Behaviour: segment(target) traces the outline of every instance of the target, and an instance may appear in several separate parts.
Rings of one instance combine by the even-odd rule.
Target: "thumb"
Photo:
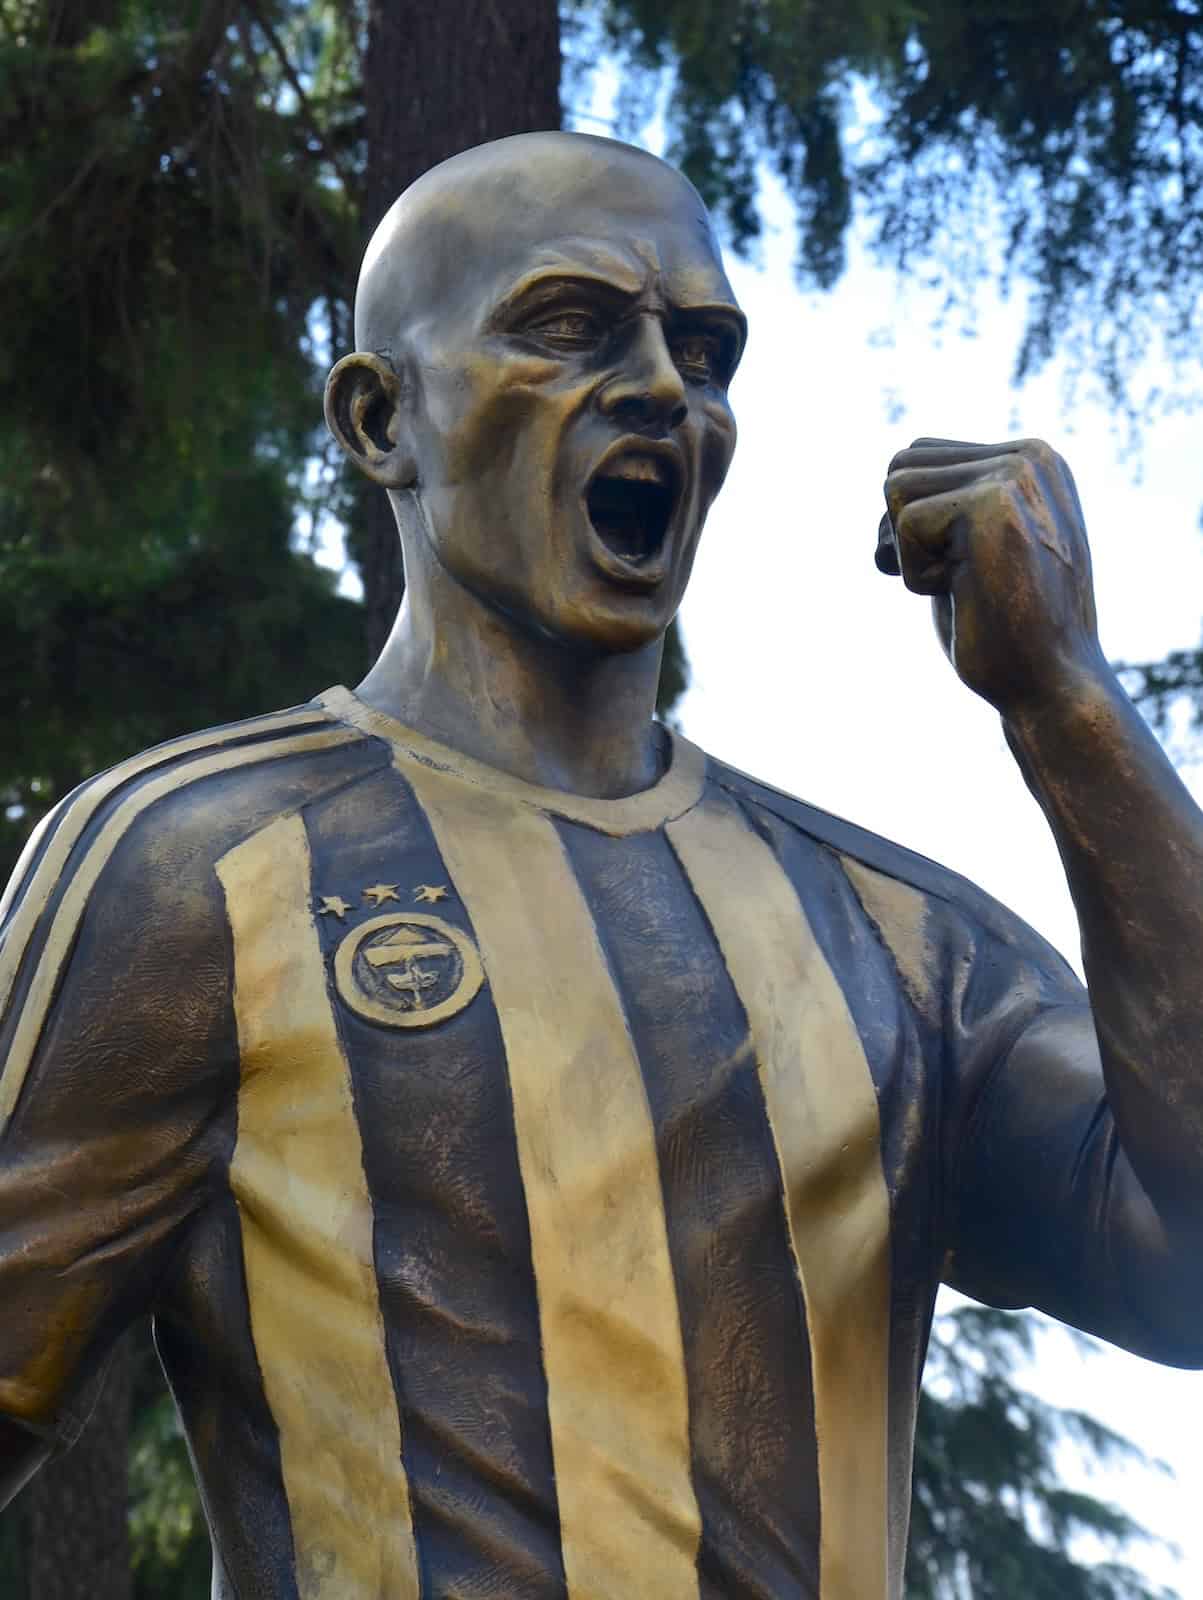
[[[953,603],[952,595],[947,594],[939,594],[932,597],[932,614],[934,624],[941,646],[949,660],[953,660],[953,638],[954,634]]]
[[[888,575],[897,576],[901,575],[896,539],[890,518],[888,513],[881,517],[878,530],[875,562],[878,570]]]

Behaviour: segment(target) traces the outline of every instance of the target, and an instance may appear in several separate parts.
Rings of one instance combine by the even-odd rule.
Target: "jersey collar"
[[[612,799],[590,797],[532,784],[454,750],[406,726],[390,716],[366,704],[344,686],[334,686],[315,699],[335,717],[389,743],[402,768],[409,762],[435,769],[498,795],[614,836],[653,831],[689,811],[700,799],[704,783],[706,758],[701,750],[666,727],[670,756],[665,772],[653,786],[633,795]]]

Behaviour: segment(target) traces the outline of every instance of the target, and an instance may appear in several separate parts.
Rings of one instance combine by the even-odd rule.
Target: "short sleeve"
[[[1093,1321],[1087,1292],[1106,1253],[1097,1194],[1091,1180],[1106,1178],[1102,1167],[1091,1173],[1090,1149],[1093,1136],[1110,1118],[1086,989],[1058,955],[1027,925],[993,901],[983,909],[934,900],[927,916],[947,974],[941,1044],[941,1129],[946,1282],[978,1299],[998,1306],[1036,1306],[1081,1325]],[[1076,1041],[1075,1055],[1061,1060],[1036,1083],[1016,1069],[1032,1038],[1060,1036]]]
[[[1106,1147],[1112,1129],[1086,989],[1055,950],[1018,917],[967,882],[928,863],[919,864],[928,881],[913,882],[846,857],[845,870],[888,949],[918,1020],[929,1073],[938,1081],[938,1161],[945,1280],[975,1297],[997,1305],[1036,1305],[1077,1323],[1100,1329],[1099,1285],[1107,1275],[1106,1204],[1110,1170]],[[1049,1042],[1037,1081],[1026,1068],[1035,1039]]]
[[[229,991],[229,958],[216,881],[204,850],[164,807],[110,776],[85,786],[52,816],[23,859],[8,892],[0,945],[0,1412],[34,1429],[70,1437],[79,1427],[72,1405],[126,1324],[151,1308],[163,1270],[205,1198],[229,1138],[226,1085],[236,1060]]]
[[[918,883],[845,859],[847,873],[889,950],[918,1019],[929,1072],[938,1083],[938,1188],[945,1282],[975,1298],[1000,1307],[1031,1306],[1150,1359],[1186,1366],[1203,1366],[1203,1343],[1182,1288],[1194,1269],[1175,1252],[1125,1154],[1109,1100],[1087,991],[1060,956],[1023,921],[966,881],[923,862]]]

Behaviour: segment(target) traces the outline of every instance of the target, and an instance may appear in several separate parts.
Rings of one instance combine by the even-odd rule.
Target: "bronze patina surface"
[[[405,551],[407,597],[386,650],[358,690],[163,745],[83,785],[39,830],[6,896],[0,957],[0,1463],[10,1493],[78,1425],[81,1399],[122,1327],[149,1310],[197,1462],[215,1546],[215,1594],[230,1600],[652,1600],[899,1600],[917,1384],[939,1281],[1001,1305],[1034,1305],[1156,1360],[1203,1366],[1203,896],[1203,820],[1110,672],[1097,641],[1086,536],[1069,468],[1044,443],[919,440],[890,463],[878,564],[932,601],[952,666],[999,711],[1019,765],[1055,832],[1081,922],[1089,996],[1055,952],[1000,905],[943,868],[724,767],[651,720],[662,644],[736,441],[728,393],[745,332],[702,202],[681,176],[644,153],[583,135],[529,135],[455,157],[402,196],[369,246],[357,297],[356,348],[330,374],[326,415],[343,448],[392,498]]]

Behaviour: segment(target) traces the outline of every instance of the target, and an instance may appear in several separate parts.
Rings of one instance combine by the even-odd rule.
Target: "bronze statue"
[[[900,1595],[916,1392],[938,1280],[1000,1305],[1035,1305],[1156,1360],[1203,1365],[1202,818],[1112,676],[1097,642],[1085,535],[1069,469],[1043,444],[920,440],[890,465],[880,563],[933,602],[955,670],[1000,711],[1017,761],[1055,831],[1081,921],[1091,1000],[1057,955],[997,903],[938,866],[722,766],[651,720],[662,643],[736,440],[727,394],[745,333],[701,200],[679,174],[640,151],[580,135],[529,135],[457,156],[407,191],[371,241],[358,292],[355,352],[330,374],[327,416],[344,449],[392,498],[404,546],[408,591],[391,642],[358,691],[172,742],[87,783],[47,820],[14,876],[1,946],[0,1441],[10,1490],[79,1425],[82,1396],[122,1327],[148,1309],[194,1452],[215,1544],[215,1595],[252,1600],[440,1600],[463,1596],[587,1600],[889,1600]]]

